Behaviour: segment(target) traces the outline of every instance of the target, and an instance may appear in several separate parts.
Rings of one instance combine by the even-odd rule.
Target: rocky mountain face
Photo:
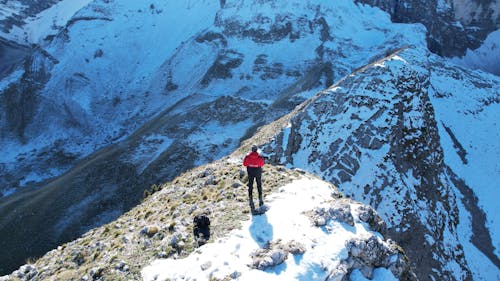
[[[75,239],[88,230],[113,220],[140,202],[144,190],[157,183],[166,181],[193,167],[219,159],[237,148],[241,140],[252,136],[258,126],[271,122],[343,77],[402,48],[413,46],[423,58],[428,58],[428,66],[416,59],[410,61],[419,71],[404,69],[396,84],[397,70],[386,76],[374,71],[370,86],[375,90],[380,85],[393,85],[396,98],[386,97],[379,106],[379,98],[361,96],[347,102],[360,112],[350,112],[342,99],[324,106],[319,112],[331,112],[349,119],[338,142],[329,149],[307,154],[299,144],[306,135],[283,135],[282,141],[289,149],[275,144],[268,146],[276,161],[315,172],[335,183],[348,194],[365,194],[360,200],[373,205],[389,223],[389,234],[407,248],[414,263],[423,265],[416,270],[423,281],[430,276],[476,278],[468,253],[481,246],[481,254],[490,257],[489,272],[498,272],[495,233],[484,230],[494,219],[485,216],[481,198],[475,199],[474,179],[457,172],[465,167],[444,161],[455,145],[469,164],[471,154],[456,131],[461,127],[451,121],[470,111],[488,112],[477,108],[464,110],[444,121],[433,118],[433,110],[446,109],[448,99],[462,100],[444,87],[434,95],[436,85],[431,79],[456,80],[458,92],[468,80],[473,86],[469,90],[479,93],[476,103],[494,106],[498,103],[496,79],[456,70],[452,66],[434,67],[431,72],[429,65],[445,64],[423,50],[437,42],[434,51],[445,55],[458,54],[464,45],[443,43],[453,35],[426,35],[421,25],[393,24],[387,14],[366,5],[356,5],[351,1],[199,1],[195,3],[179,1],[121,1],[99,0],[91,3],[74,15],[55,35],[44,40],[19,67],[13,67],[0,83],[0,120],[1,170],[0,227],[0,272],[11,272],[28,257],[39,256],[65,242]],[[392,165],[372,172],[378,183],[367,182],[355,188],[348,185],[366,160],[358,147],[375,150],[389,149]],[[373,109],[384,117],[371,126],[366,125],[352,137],[350,130],[363,121]],[[416,15],[416,9],[393,9],[389,2],[377,1],[377,5],[391,12],[393,20],[404,12]],[[316,130],[328,131],[333,121],[309,124],[311,137]],[[391,201],[412,203],[385,211],[379,207]],[[444,22],[458,17],[448,8],[437,17]],[[436,259],[427,259],[421,243],[436,253]],[[419,217],[428,208],[434,212],[429,223]],[[443,131],[451,143],[452,149],[442,148]],[[485,27],[495,16],[485,8]],[[475,229],[462,237],[472,237],[472,244],[457,234],[458,230],[465,232]],[[421,108],[412,118],[407,117],[411,106]],[[474,226],[467,227],[467,214],[474,214]],[[411,235],[414,223],[419,237],[416,241]],[[493,168],[484,170],[487,177],[498,172]],[[491,155],[497,155],[497,147],[489,144]],[[387,186],[398,186],[399,192],[389,192]],[[321,168],[314,168],[313,163],[322,163]],[[420,181],[418,185],[410,185],[411,180]],[[492,3],[480,7],[495,7]],[[469,211],[456,210],[461,206]]]
[[[417,1],[413,0],[398,1],[392,0],[357,0],[355,1],[379,7],[390,14],[393,21],[403,23],[421,23],[428,29],[427,40],[429,49],[436,54],[448,57],[463,56],[468,49],[474,50],[480,47],[482,43],[488,35],[500,27],[500,6],[495,0],[476,1],[452,0]]]
[[[22,65],[29,53],[28,48],[18,44],[5,40],[0,37],[0,79],[2,79],[6,76],[14,71]]]
[[[283,128],[264,149],[271,157],[273,162],[301,168],[321,176],[336,185],[347,195],[373,206],[388,223],[389,236],[405,248],[420,280],[491,280],[499,277],[500,262],[498,252],[498,224],[493,206],[488,199],[494,193],[492,183],[498,176],[498,164],[494,164],[485,175],[486,186],[479,182],[471,181],[470,174],[481,173],[481,164],[475,160],[476,148],[469,144],[462,130],[477,130],[477,138],[485,134],[486,138],[494,139],[498,137],[498,125],[487,126],[499,113],[484,113],[498,108],[500,81],[496,76],[486,76],[453,67],[423,50],[408,49],[396,52],[383,61],[379,61],[347,77],[328,90],[320,93],[281,121]],[[492,148],[481,147],[488,152],[481,161],[493,164],[499,152],[496,146]],[[458,101],[461,96],[475,91],[479,92],[467,106]],[[463,114],[462,120],[477,119],[474,123],[460,125],[447,116],[451,113],[455,118]],[[460,82],[444,82],[452,77],[459,77]]]

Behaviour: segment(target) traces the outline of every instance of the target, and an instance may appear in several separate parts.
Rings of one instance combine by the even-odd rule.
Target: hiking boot
[[[255,207],[253,203],[254,202],[250,202],[249,206],[250,204],[250,210],[252,214],[255,213]]]

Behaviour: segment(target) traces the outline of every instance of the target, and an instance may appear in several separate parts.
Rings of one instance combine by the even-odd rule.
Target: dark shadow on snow
[[[268,222],[266,213],[261,215],[255,216],[252,217],[252,223],[249,229],[252,237],[258,244],[261,248],[265,246],[267,243],[273,239],[273,229],[272,225]]]
[[[294,258],[295,264],[298,265],[299,265],[301,261],[303,258],[303,254],[298,254],[293,256]]]
[[[276,267],[269,268],[271,269],[266,269],[265,272],[272,273],[279,275],[286,270],[287,267],[286,262],[284,262],[280,264],[275,266]]]

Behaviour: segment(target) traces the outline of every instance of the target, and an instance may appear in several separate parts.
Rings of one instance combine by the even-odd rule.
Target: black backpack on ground
[[[193,232],[195,241],[198,243],[198,246],[201,246],[205,244],[210,238],[210,220],[208,216],[204,214],[199,214],[194,217],[193,222]]]

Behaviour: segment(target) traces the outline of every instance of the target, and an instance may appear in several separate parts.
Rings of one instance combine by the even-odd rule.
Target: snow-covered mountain
[[[93,0],[50,0],[40,1],[18,0],[4,0],[0,2],[0,36],[10,41],[16,42],[23,45],[38,44],[42,44],[46,41],[50,41],[51,37],[57,34],[60,29],[64,27],[77,11]]]
[[[374,206],[388,224],[390,236],[403,246],[417,270],[420,279],[445,280],[495,280],[500,277],[499,240],[500,223],[496,211],[497,183],[500,178],[499,158],[500,154],[498,121],[500,116],[500,79],[496,76],[464,69],[451,65],[422,49],[409,48],[396,52],[383,61],[379,61],[347,77],[328,90],[319,94],[281,121],[283,128],[263,150],[273,157],[273,162],[304,169],[332,182],[348,196]]]
[[[488,36],[481,47],[475,50],[467,50],[465,56],[459,58],[457,57],[453,58],[452,61],[457,64],[461,65],[468,68],[476,69],[480,69],[494,74],[500,77],[500,54],[499,56],[500,48],[500,30],[497,30],[488,35]]]
[[[189,168],[221,158],[237,148],[241,140],[251,136],[257,126],[271,122],[355,70],[408,46],[424,58],[431,57],[434,65],[446,63],[424,51],[430,39],[422,25],[393,24],[389,15],[376,8],[346,0],[338,1],[154,1],[146,2],[126,0],[67,1],[52,1],[51,9],[30,18],[23,1],[11,1],[2,7],[2,14],[17,15],[16,27],[25,26],[19,34],[4,26],[5,37],[23,43],[36,43],[24,64],[12,63],[8,75],[0,81],[0,138],[1,152],[0,213],[7,214],[0,219],[0,258],[1,272],[13,269],[27,257],[40,255],[62,243],[73,239],[89,229],[110,221],[139,202],[144,188],[171,179]],[[470,267],[453,247],[462,247],[456,238],[450,247],[438,243],[437,257],[452,256],[432,263],[428,270],[451,270],[453,260],[459,265],[455,273],[442,273],[444,277],[471,276]],[[466,72],[478,77],[472,84],[496,88],[496,77]],[[456,66],[449,65],[441,78],[448,73],[462,92],[460,75],[452,75]],[[498,97],[490,93],[484,103],[498,105]],[[483,170],[487,177],[498,176],[498,169]],[[419,273],[423,280],[431,274],[422,269],[428,264],[422,264]],[[492,144],[486,155],[498,155],[498,148]],[[379,84],[387,84],[390,77],[377,75]],[[311,168],[322,175],[322,171],[303,161],[302,169]],[[442,128],[456,135],[455,129],[445,122]],[[406,208],[400,207],[398,216],[406,217]],[[458,176],[464,178],[451,164],[447,163]],[[490,247],[499,248],[494,237]],[[409,241],[411,250],[419,242]],[[392,226],[403,220],[390,220]],[[449,119],[462,120],[460,114]],[[338,183],[337,179],[324,175],[328,179]],[[471,181],[478,175],[471,171]],[[30,227],[17,229],[18,224]],[[484,94],[478,90],[478,100]],[[401,233],[391,228],[397,237]]]
[[[162,182],[193,166],[211,161],[229,153],[258,125],[266,123],[291,110],[294,106],[353,70],[396,48],[406,45],[425,45],[422,27],[392,24],[388,15],[377,9],[344,1],[320,5],[313,1],[271,2],[253,1],[229,1],[222,3],[211,1],[158,1],[148,5],[137,1],[95,1],[78,12],[61,32],[45,46],[36,50],[24,69],[12,73],[2,85],[0,119],[2,152],[2,193],[9,194],[20,188],[32,186],[56,176],[61,177],[41,184],[33,193],[27,191],[4,198],[0,204],[3,212],[22,213],[27,209],[48,215],[48,220],[40,221],[36,213],[25,218],[34,231],[41,229],[34,240],[31,232],[14,236],[17,241],[29,240],[34,251],[29,255],[40,254],[64,240],[70,240],[90,228],[112,219],[138,202],[143,190],[155,183]],[[5,226],[19,223],[17,216],[8,216],[1,222]],[[12,241],[3,240],[5,252],[10,247],[18,248]],[[42,198],[66,198],[46,205]]]

